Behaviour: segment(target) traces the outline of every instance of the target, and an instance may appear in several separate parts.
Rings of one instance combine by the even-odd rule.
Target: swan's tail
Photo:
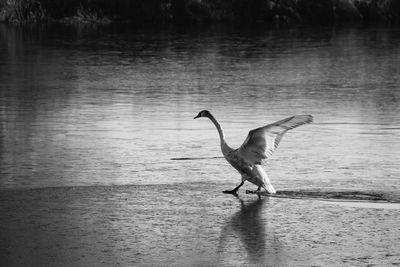
[[[276,192],[276,191],[272,185],[268,180],[267,183],[266,182],[264,187],[268,193],[273,194],[277,193]]]
[[[253,172],[256,172],[257,176],[262,182],[262,183],[260,186],[264,188],[267,192],[271,194],[275,194],[276,192],[275,188],[272,185],[265,171],[262,167],[261,165],[256,165],[254,169],[253,168]]]

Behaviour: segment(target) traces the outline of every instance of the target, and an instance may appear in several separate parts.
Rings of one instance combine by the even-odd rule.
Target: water
[[[0,104],[1,132],[1,188],[24,188],[58,186],[129,184],[159,184],[194,181],[211,181],[232,182],[237,173],[221,159],[190,162],[172,162],[169,158],[182,157],[220,156],[217,132],[209,121],[192,120],[199,110],[210,109],[225,128],[228,143],[235,147],[240,146],[249,130],[295,114],[312,114],[315,118],[314,125],[302,127],[288,134],[271,162],[271,178],[278,187],[333,187],[398,189],[400,149],[400,80],[400,39],[398,29],[270,29],[238,30],[222,28],[190,29],[179,31],[175,29],[93,29],[47,28],[34,31],[11,28],[1,25],[1,100]]]
[[[286,266],[392,264],[400,263],[399,209],[376,205],[329,203],[311,199],[306,191],[340,193],[348,199],[347,191],[384,196],[386,200],[397,203],[400,187],[400,28],[317,27],[281,28],[217,26],[157,27],[106,26],[102,27],[72,27],[56,25],[39,28],[22,28],[0,25],[0,187],[2,194],[1,210],[5,227],[0,231],[9,247],[0,247],[5,262],[11,265],[28,264],[35,257],[37,265],[92,265],[173,264],[237,265],[257,264]],[[239,199],[221,194],[222,190],[231,189],[240,182],[240,176],[222,159],[216,129],[207,119],[192,119],[202,109],[209,109],[220,122],[231,147],[239,147],[250,130],[295,114],[313,114],[315,122],[287,133],[269,164],[268,171],[272,183],[278,191],[290,191],[304,199],[279,198],[258,200],[255,195],[244,195],[245,189],[256,189],[246,183]],[[36,241],[28,242],[20,233],[41,237]],[[18,250],[29,256],[24,259],[18,258]],[[103,233],[102,238],[94,234],[96,230]],[[254,231],[243,230],[253,224]],[[49,233],[54,239],[44,241]],[[61,236],[65,231],[71,237]],[[59,251],[68,251],[67,256]]]

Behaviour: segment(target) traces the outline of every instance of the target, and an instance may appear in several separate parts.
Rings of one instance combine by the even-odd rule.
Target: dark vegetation
[[[309,23],[336,23],[361,21],[368,22],[385,22],[397,25],[400,21],[400,0],[394,0],[111,0],[0,0],[0,21],[21,23],[54,20],[72,23],[107,23],[113,21],[149,21],[153,22],[180,21],[228,21],[253,22]]]

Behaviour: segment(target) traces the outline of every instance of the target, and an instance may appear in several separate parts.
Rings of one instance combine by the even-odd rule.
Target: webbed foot
[[[239,185],[232,190],[227,190],[223,191],[223,193],[237,195],[237,192],[239,188],[243,185],[244,181],[242,181]]]
[[[237,194],[237,190],[224,190],[223,193],[228,194],[238,195]]]

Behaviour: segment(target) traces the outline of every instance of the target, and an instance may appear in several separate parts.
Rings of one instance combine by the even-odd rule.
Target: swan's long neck
[[[216,119],[210,114],[209,118],[212,121],[216,128],[219,134],[220,140],[221,150],[225,158],[229,161],[229,155],[230,153],[233,149],[230,147],[228,145],[225,140],[225,137],[222,128]]]
[[[216,119],[210,114],[209,119],[212,121],[216,128],[219,134],[220,139],[221,143],[225,143],[225,138],[222,128]]]
[[[219,136],[220,141],[221,139],[221,149],[222,153],[227,161],[232,164],[233,167],[232,158],[231,152],[234,150],[226,143],[225,138],[225,136],[221,126],[218,122],[214,117],[213,115],[209,114],[209,116],[207,116],[214,124],[217,129]]]

